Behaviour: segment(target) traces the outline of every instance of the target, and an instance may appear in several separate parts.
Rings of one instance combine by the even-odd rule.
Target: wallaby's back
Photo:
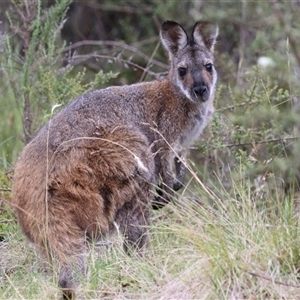
[[[171,64],[169,77],[164,80],[119,87],[112,87],[87,93],[75,100],[63,109],[47,123],[21,153],[15,169],[12,204],[22,228],[27,237],[38,246],[42,253],[52,262],[59,265],[59,285],[63,288],[65,298],[74,296],[73,290],[78,280],[78,273],[85,273],[86,238],[95,239],[104,236],[118,226],[125,237],[124,248],[132,247],[142,254],[147,240],[147,228],[151,201],[154,201],[153,190],[154,185],[160,185],[160,194],[166,198],[178,185],[172,174],[176,151],[182,152],[194,141],[198,138],[213,112],[213,102],[216,80],[216,72],[213,65],[213,50],[217,34],[217,28],[207,33],[207,24],[195,23],[191,39],[179,24],[168,20],[162,26],[160,34],[162,42],[169,53]]]

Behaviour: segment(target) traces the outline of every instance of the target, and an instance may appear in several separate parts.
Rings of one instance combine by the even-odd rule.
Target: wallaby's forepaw
[[[180,190],[183,186],[182,182],[181,182],[177,180],[176,179],[173,185],[173,190],[176,191]]]
[[[156,190],[157,194],[152,201],[152,209],[157,210],[162,208],[170,202],[170,199],[164,196],[163,190],[160,188],[159,188]]]

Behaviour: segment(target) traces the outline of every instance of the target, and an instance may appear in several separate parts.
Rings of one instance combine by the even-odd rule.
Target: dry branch
[[[138,55],[147,61],[151,60],[152,64],[153,64],[164,69],[168,69],[168,65],[154,59],[153,59],[141,51],[137,48],[133,46],[128,45],[122,42],[112,41],[100,41],[84,40],[65,47],[62,52],[66,52],[83,46],[112,46],[122,48],[122,49],[130,51]]]

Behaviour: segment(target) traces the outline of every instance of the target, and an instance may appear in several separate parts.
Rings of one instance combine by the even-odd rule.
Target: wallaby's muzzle
[[[209,88],[204,84],[200,84],[195,86],[194,86],[192,90],[192,94],[199,100],[203,101],[204,102],[208,100],[209,98]]]

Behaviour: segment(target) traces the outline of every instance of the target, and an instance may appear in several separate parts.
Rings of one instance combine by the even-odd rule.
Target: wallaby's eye
[[[206,71],[211,72],[212,72],[213,66],[211,63],[209,63],[205,65]]]
[[[187,69],[183,67],[179,67],[178,70],[179,75],[180,77],[184,77],[186,75],[187,71]]]

